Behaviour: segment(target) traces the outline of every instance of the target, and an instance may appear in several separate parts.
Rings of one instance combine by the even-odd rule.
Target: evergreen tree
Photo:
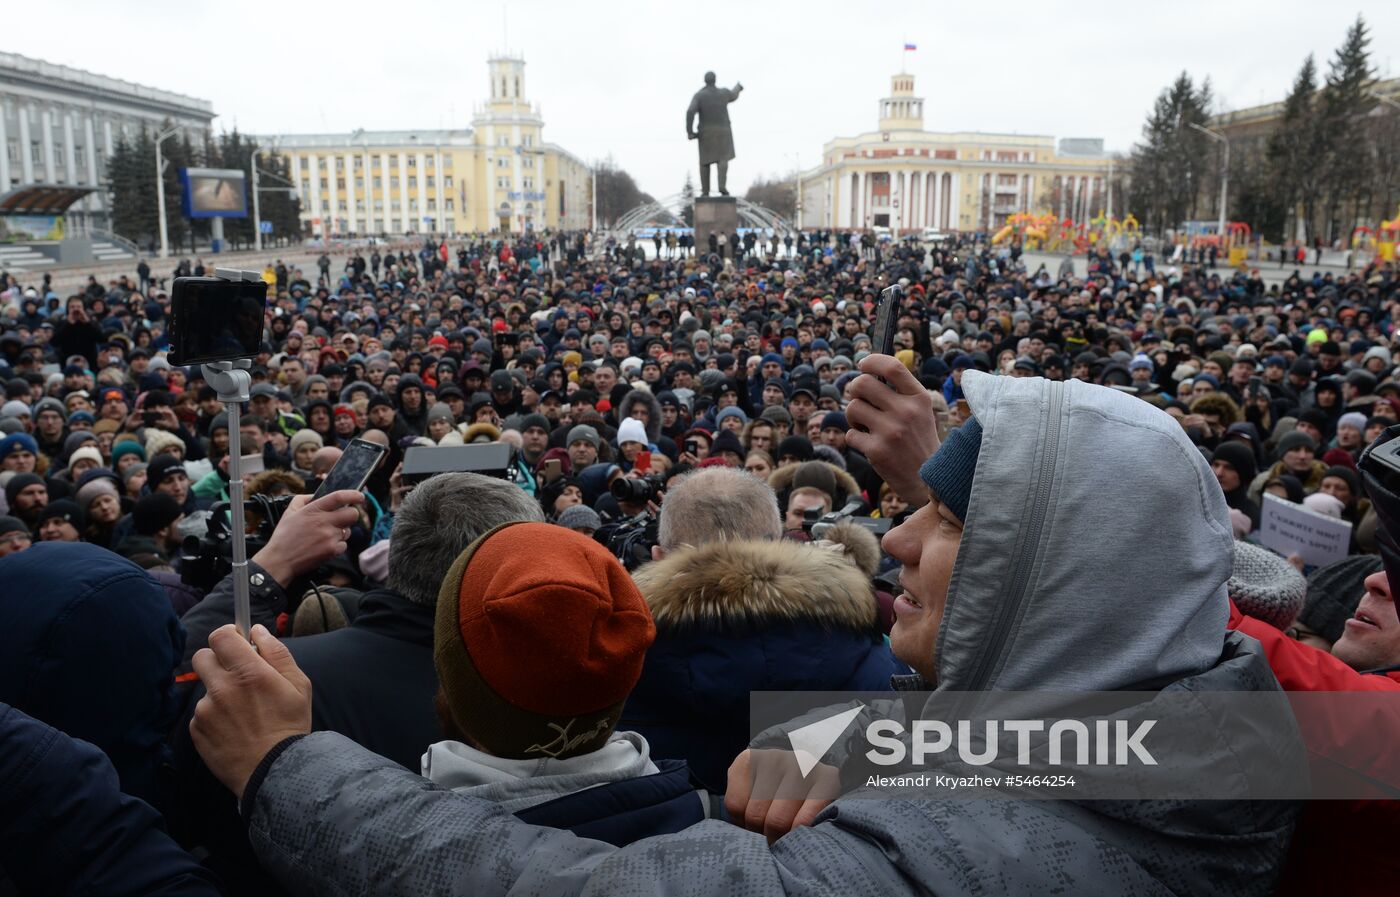
[[[681,193],[682,219],[685,227],[694,227],[694,203],[696,195],[693,180],[691,174],[687,172],[684,184]]]
[[[1212,159],[1207,137],[1190,126],[1207,122],[1212,91],[1208,79],[1197,88],[1184,70],[1174,82],[1158,96],[1143,128],[1143,142],[1134,148],[1131,161],[1132,175],[1131,207],[1142,210],[1147,224],[1154,230],[1178,227],[1183,221],[1196,217],[1197,196],[1206,184]]]
[[[1367,130],[1364,117],[1374,104],[1371,95],[1374,78],[1369,59],[1369,34],[1364,21],[1359,15],[1332,60],[1325,84],[1319,96],[1318,127],[1321,145],[1317,159],[1321,182],[1327,197],[1325,224],[1328,240],[1348,236],[1356,217],[1356,204],[1361,201],[1373,173],[1371,148],[1365,138]],[[1340,218],[1347,203],[1352,205],[1351,221],[1343,222]]]
[[[1300,203],[1302,207],[1301,221],[1310,220],[1319,191],[1313,168],[1319,147],[1319,129],[1317,125],[1317,73],[1314,59],[1311,53],[1304,61],[1285,100],[1283,112],[1278,127],[1270,137],[1266,152],[1273,180],[1272,201],[1286,212],[1294,212]],[[1278,234],[1285,240],[1294,234]]]

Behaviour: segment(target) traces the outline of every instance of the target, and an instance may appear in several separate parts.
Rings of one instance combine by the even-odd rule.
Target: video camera
[[[843,508],[823,515],[817,508],[805,510],[802,528],[815,540],[824,539],[832,528],[838,524],[849,521],[865,528],[878,537],[887,532],[891,527],[892,521],[885,518],[874,518],[857,514],[865,505],[859,496],[851,498]]]
[[[666,483],[666,477],[658,473],[639,478],[619,477],[610,484],[609,489],[614,498],[620,502],[626,501],[636,504],[644,504],[655,501],[659,502]]]
[[[219,502],[212,507],[206,533],[203,537],[192,535],[186,537],[181,545],[180,567],[181,579],[185,583],[206,592],[210,590],[233,570],[233,554],[232,537],[228,521],[230,502]],[[258,495],[251,498],[262,518],[256,533],[245,536],[246,549],[253,554],[266,545],[293,498],[291,494],[277,497]]]
[[[659,517],[648,509],[633,517],[608,522],[594,534],[594,539],[604,545],[623,565],[630,572],[652,560],[651,548],[658,543]]]

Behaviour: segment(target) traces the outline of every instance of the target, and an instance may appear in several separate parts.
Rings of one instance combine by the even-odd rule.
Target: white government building
[[[258,138],[261,145],[274,148],[289,159],[307,233],[314,236],[377,234],[453,234],[495,231],[521,233],[527,230],[588,228],[592,212],[592,183],[590,166],[559,146],[544,141],[541,109],[526,99],[524,59],[502,54],[488,60],[489,100],[477,108],[469,130],[357,131],[339,134],[282,135]]]
[[[203,143],[215,115],[211,102],[10,53],[0,53],[0,167],[0,196],[29,187],[94,187],[98,190],[79,199],[65,214],[70,230],[105,228],[111,224],[105,189],[106,163],[119,139],[134,139],[144,127],[154,135],[168,122],[195,145]]]
[[[991,231],[1000,228],[1013,213],[1055,212],[1058,217],[1086,221],[1103,211],[1107,202],[1106,181],[1111,163],[1100,139],[1064,139],[1057,145],[1054,137],[970,132],[934,132],[924,130],[924,99],[915,95],[913,74],[894,74],[890,95],[880,100],[878,130],[851,137],[837,137],[824,144],[821,164],[801,173],[801,225],[806,228],[856,228],[887,227],[897,231],[930,228],[946,231]]]

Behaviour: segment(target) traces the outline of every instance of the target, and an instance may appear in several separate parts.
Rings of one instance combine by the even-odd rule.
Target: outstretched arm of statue
[[[692,101],[692,105],[688,108],[686,116],[686,130],[688,139],[698,139],[698,135],[694,127],[695,121],[698,114],[698,109]]]

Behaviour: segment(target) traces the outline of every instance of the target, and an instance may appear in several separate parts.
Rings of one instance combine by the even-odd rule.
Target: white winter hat
[[[645,426],[642,422],[634,418],[626,418],[618,428],[617,437],[618,445],[628,442],[635,442],[645,445],[649,444]]]

